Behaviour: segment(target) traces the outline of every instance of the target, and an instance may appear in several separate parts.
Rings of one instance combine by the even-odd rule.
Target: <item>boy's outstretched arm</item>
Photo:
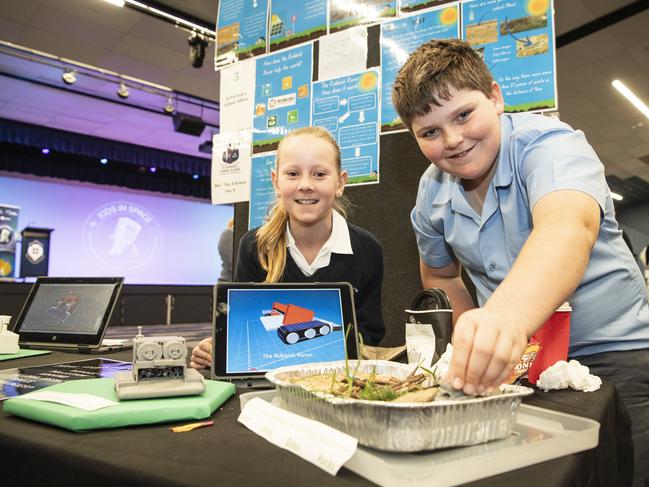
[[[448,379],[456,389],[462,388],[467,395],[498,387],[507,377],[515,364],[519,361],[528,339],[545,321],[576,289],[586,269],[592,248],[597,238],[600,221],[600,208],[596,201],[585,193],[574,190],[560,190],[547,194],[538,201],[532,210],[533,228],[510,272],[482,308],[468,311],[459,318],[455,325],[453,337],[454,350]]]
[[[447,294],[453,309],[453,323],[455,323],[460,315],[466,311],[475,307],[473,301],[460,276],[460,266],[456,259],[450,264],[441,268],[433,268],[429,266],[422,260],[420,260],[420,273],[422,282],[424,289],[437,288],[441,288]]]

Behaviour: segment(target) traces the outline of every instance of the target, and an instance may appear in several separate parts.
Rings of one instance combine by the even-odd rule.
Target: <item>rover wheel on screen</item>
[[[332,329],[331,325],[317,320],[316,320],[306,322],[280,326],[277,330],[278,335],[282,341],[289,345],[292,345],[300,341],[309,340],[329,334]]]

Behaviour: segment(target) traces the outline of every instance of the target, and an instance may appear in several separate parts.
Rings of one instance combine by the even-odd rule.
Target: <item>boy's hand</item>
[[[207,367],[211,367],[212,359],[212,339],[213,338],[209,337],[202,340],[197,346],[193,348],[191,357],[189,366],[196,369],[202,369]]]
[[[462,389],[464,393],[469,394],[488,392],[499,387],[507,378],[514,366],[518,363],[527,344],[527,333],[515,324],[508,322],[507,317],[486,308],[479,308],[467,311],[460,316],[455,325],[453,335],[453,355],[447,378],[448,382],[456,389]]]

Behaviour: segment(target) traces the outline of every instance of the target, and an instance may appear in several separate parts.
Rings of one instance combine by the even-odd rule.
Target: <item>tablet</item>
[[[66,278],[50,277],[39,277],[35,282],[19,315],[13,331],[19,334],[19,343],[22,348],[60,348],[83,352],[88,352],[100,349],[105,331],[118,298],[123,282],[123,277]]]
[[[348,283],[218,283],[214,290],[214,313],[212,377],[219,380],[238,381],[240,386],[264,385],[264,373],[279,367],[340,360],[356,357],[358,347],[352,286]]]

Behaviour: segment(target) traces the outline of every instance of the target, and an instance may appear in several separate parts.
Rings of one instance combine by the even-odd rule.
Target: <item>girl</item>
[[[240,240],[235,280],[240,282],[349,282],[353,286],[358,327],[364,343],[377,346],[385,332],[381,309],[381,286],[383,274],[383,259],[381,245],[372,234],[346,221],[345,202],[342,196],[348,176],[341,168],[340,149],[331,134],[323,128],[307,127],[290,132],[278,145],[276,168],[271,175],[277,199],[265,224],[246,233]],[[211,366],[212,338],[206,338],[193,350],[190,365],[196,369]]]

